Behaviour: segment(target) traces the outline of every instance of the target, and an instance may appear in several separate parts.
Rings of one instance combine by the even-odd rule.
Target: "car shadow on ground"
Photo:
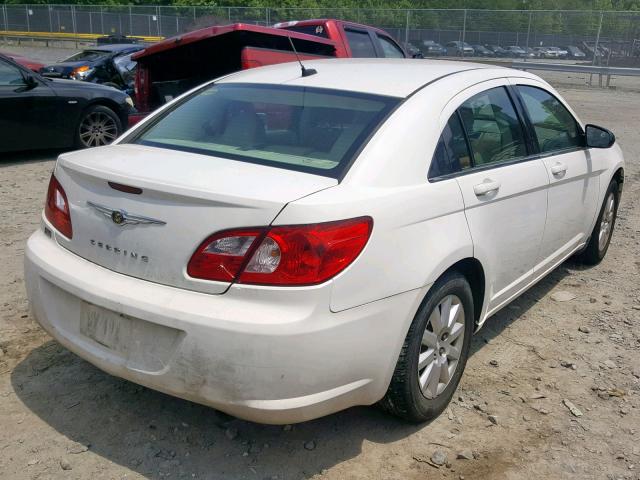
[[[49,161],[55,161],[59,155],[69,150],[61,150],[57,149],[55,150],[42,150],[18,152],[0,153],[0,168],[4,167],[13,166],[18,164],[35,163]]]
[[[543,298],[564,278],[574,272],[578,273],[586,268],[578,263],[570,259],[554,270],[532,287],[487,320],[480,330],[474,337],[472,341],[470,355],[471,356],[480,350],[482,346],[490,342],[507,330],[512,323],[518,320],[522,321],[526,321],[526,314],[533,306]],[[532,339],[523,339],[524,343],[532,346]]]
[[[185,477],[230,479],[243,478],[309,478],[328,468],[359,455],[365,442],[390,443],[407,437],[420,430],[431,428],[429,424],[413,425],[402,422],[374,407],[358,407],[289,428],[261,425],[236,419],[206,407],[166,395],[105,374],[52,340],[29,353],[12,371],[11,380],[17,396],[32,412],[53,428],[74,442],[88,446],[91,452],[152,479]],[[506,308],[491,318],[472,342],[471,354],[478,352],[484,344],[500,334],[516,320],[526,321],[525,313],[571,271],[582,268],[576,265],[564,264]]]

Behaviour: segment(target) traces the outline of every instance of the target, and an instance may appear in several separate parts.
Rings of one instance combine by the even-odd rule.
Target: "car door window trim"
[[[451,116],[457,115],[462,127],[472,166],[467,169],[463,169],[443,175],[435,176],[428,178],[429,183],[452,179],[466,175],[489,170],[495,168],[499,168],[539,159],[563,153],[568,153],[573,151],[584,150],[584,147],[570,148],[560,151],[540,153],[533,145],[529,145],[527,129],[527,125],[528,117],[524,117],[527,111],[521,112],[517,107],[515,97],[520,101],[518,92],[512,93],[509,85],[502,85],[484,90],[473,95],[470,98],[493,89],[500,88],[504,88],[512,104],[521,127],[524,133],[527,155],[523,157],[517,158],[481,165],[476,164],[473,151],[471,147],[467,130],[459,111],[459,106]]]
[[[528,129],[530,128],[530,134],[533,140],[534,145],[537,151],[537,158],[542,158],[577,151],[582,151],[587,150],[585,132],[581,124],[563,102],[555,95],[542,87],[535,85],[517,83],[516,85],[510,85],[514,95],[518,98],[518,102],[522,105],[523,113],[526,119]],[[540,143],[532,121],[521,94],[519,87],[526,87],[540,90],[553,98],[563,107],[574,122],[580,135],[583,145],[579,146],[574,146],[541,152]]]

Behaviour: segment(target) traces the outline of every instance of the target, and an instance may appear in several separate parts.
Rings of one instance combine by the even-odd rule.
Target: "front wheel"
[[[412,422],[423,422],[437,417],[448,405],[458,385],[467,361],[474,324],[474,307],[471,289],[464,276],[455,271],[446,275],[436,282],[427,295],[413,320],[406,337],[389,388],[381,403],[382,407],[391,413]]]
[[[606,254],[610,244],[616,219],[619,199],[619,185],[614,178],[610,183],[604,198],[604,201],[588,244],[578,258],[583,263],[589,265],[595,265],[601,262]]]
[[[107,145],[116,140],[123,131],[121,122],[117,115],[110,108],[100,105],[93,105],[86,109],[81,116],[76,133],[76,146],[80,148],[87,148]]]

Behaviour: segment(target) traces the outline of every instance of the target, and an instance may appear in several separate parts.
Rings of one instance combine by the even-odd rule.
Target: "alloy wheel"
[[[610,192],[606,199],[605,206],[602,216],[600,226],[598,238],[598,247],[600,252],[604,251],[608,243],[612,233],[615,213],[615,197],[613,192]]]
[[[80,125],[80,130],[79,134],[82,144],[86,147],[93,147],[107,145],[114,141],[117,137],[118,130],[116,122],[112,117],[104,113],[97,111],[89,114],[83,119]]]
[[[455,295],[447,295],[438,304],[431,313],[427,322],[423,337],[418,359],[418,374],[420,389],[423,395],[429,399],[434,399],[443,392],[455,374],[460,358],[464,340],[465,324],[465,312],[461,300]]]

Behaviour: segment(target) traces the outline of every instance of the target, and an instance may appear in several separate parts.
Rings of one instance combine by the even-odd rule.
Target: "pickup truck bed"
[[[196,86],[210,80],[239,70],[273,64],[297,61],[291,46],[292,42],[301,60],[322,57],[406,57],[404,50],[384,31],[363,25],[331,19],[321,19],[281,23],[272,28],[241,23],[229,25],[209,27],[167,39],[151,46],[133,56],[138,63],[136,78],[136,106],[139,112],[138,119],[170,100]]]

